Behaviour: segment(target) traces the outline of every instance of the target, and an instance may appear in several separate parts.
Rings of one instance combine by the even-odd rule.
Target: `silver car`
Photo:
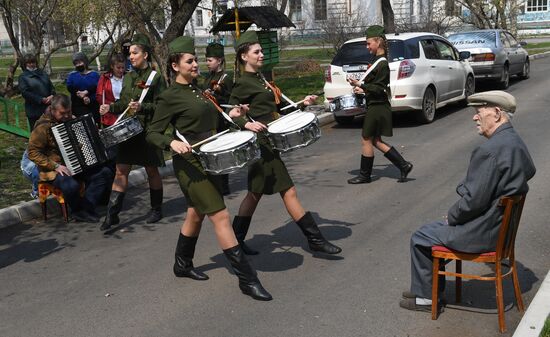
[[[430,33],[401,33],[386,35],[388,43],[390,76],[391,104],[393,111],[414,111],[421,122],[429,123],[434,120],[436,109],[451,103],[460,101],[464,102],[467,97],[475,92],[475,83],[473,71],[466,60],[471,55],[467,52],[459,53],[446,38]],[[341,99],[349,97],[352,91],[345,77],[361,78],[373,60],[366,47],[365,37],[346,41],[332,61],[325,73],[325,106],[333,111],[335,119],[338,123],[345,124],[351,122],[355,116],[363,115],[365,111],[360,100],[355,104],[358,108],[341,108],[343,104],[337,104]]]
[[[476,80],[484,80],[496,82],[499,89],[506,89],[509,85],[509,80],[511,75],[517,75],[522,79],[529,79],[530,67],[528,52],[522,47],[526,45],[526,42],[518,42],[513,35],[506,31],[498,29],[491,30],[485,30],[471,31],[452,34],[448,36],[448,40],[460,51],[468,51],[471,55],[469,61],[474,71]]]

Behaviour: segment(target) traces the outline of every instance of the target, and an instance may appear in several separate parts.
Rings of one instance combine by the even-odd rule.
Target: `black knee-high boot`
[[[149,213],[147,220],[146,218],[146,223],[155,223],[161,220],[163,216],[162,215],[163,190],[162,188],[157,190],[153,189],[150,189],[150,197],[151,209]]]
[[[413,168],[413,164],[405,160],[397,150],[393,147],[392,148],[383,155],[389,160],[399,169],[401,174],[398,182],[407,182],[406,178]]]
[[[192,260],[194,256],[195,248],[198,237],[188,237],[180,233],[175,253],[175,262],[173,268],[175,276],[180,277],[185,277],[201,281],[208,280],[209,278],[207,275],[194,269],[193,262]]]
[[[247,260],[243,251],[239,245],[223,250],[226,257],[229,261],[235,273],[239,280],[239,287],[243,294],[250,296],[256,300],[267,301],[272,300],[272,296],[265,290],[257,277],[256,271],[251,266]]]
[[[118,224],[120,220],[118,216],[122,208],[123,200],[125,196],[125,192],[121,192],[112,190],[110,195],[109,202],[106,215],[104,221],[100,227],[100,230],[105,231],[109,229],[113,226]]]
[[[259,254],[259,252],[250,248],[244,241],[248,231],[251,221],[251,217],[239,216],[235,216],[233,222],[232,226],[237,240],[241,246],[243,252],[247,255],[255,255]]]
[[[230,194],[229,179],[229,174],[225,174],[221,176],[222,180],[222,194],[225,196]]]
[[[356,184],[369,183],[372,181],[371,178],[372,169],[373,167],[374,157],[367,157],[362,155],[361,158],[360,171],[359,175],[355,177],[348,180],[349,185],[350,184]]]
[[[341,252],[341,248],[338,247],[329,242],[324,238],[310,212],[306,212],[302,218],[296,222],[306,237],[308,241],[309,247],[311,250],[325,253],[330,254],[337,254]]]

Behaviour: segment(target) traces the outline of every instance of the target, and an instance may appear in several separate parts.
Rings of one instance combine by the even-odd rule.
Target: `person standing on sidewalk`
[[[383,152],[385,157],[391,161],[400,171],[400,177],[398,182],[407,182],[406,178],[413,168],[412,164],[404,159],[396,149],[382,140],[381,136],[391,137],[393,133],[392,128],[392,112],[390,102],[391,95],[389,86],[390,78],[390,72],[388,62],[387,42],[385,36],[383,27],[375,25],[366,29],[367,47],[370,53],[375,55],[374,62],[367,71],[368,74],[362,82],[356,79],[348,78],[348,82],[352,85],[354,94],[365,94],[367,105],[362,131],[362,152],[359,175],[348,180],[348,184],[357,184],[368,183],[372,181],[371,175],[374,161],[374,147]]]
[[[145,131],[119,144],[117,152],[116,165],[116,175],[113,183],[106,216],[99,230],[106,231],[120,222],[118,215],[122,208],[123,201],[128,184],[128,178],[133,164],[144,166],[149,181],[151,209],[145,223],[156,223],[162,219],[162,211],[163,191],[162,180],[158,167],[164,166],[164,160],[162,150],[146,141]],[[158,71],[154,73],[149,63],[151,59],[151,47],[149,39],[144,34],[135,34],[130,47],[130,59],[134,70],[125,75],[119,100],[110,104],[104,104],[100,106],[100,112],[102,116],[109,112],[119,115],[128,108],[136,115],[145,130],[146,130],[154,114],[156,99],[165,88],[165,81]],[[144,90],[147,90],[143,100],[139,101],[141,95]]]
[[[31,54],[26,54],[21,61],[23,72],[19,77],[18,82],[18,87],[25,101],[25,112],[29,123],[30,131],[31,133],[36,122],[42,115],[50,104],[52,98],[55,94],[55,89],[47,73],[37,67],[37,59],[35,55]]]
[[[169,62],[171,71],[175,74],[175,82],[165,91],[159,97],[155,113],[147,131],[147,140],[161,149],[170,149],[177,154],[173,159],[174,171],[188,204],[187,214],[180,231],[175,254],[174,273],[177,277],[186,277],[197,280],[207,280],[208,276],[194,269],[193,262],[195,247],[205,215],[212,221],[219,244],[239,280],[239,287],[243,293],[257,300],[267,301],[272,299],[271,295],[265,290],[258,279],[255,271],[248,262],[232,231],[229,214],[221,194],[221,177],[206,173],[189,143],[164,134],[170,125],[184,136],[186,141],[193,143],[204,140],[216,132],[219,122],[220,108],[194,84],[199,75],[197,59],[195,53],[194,40],[190,37],[178,37],[169,44]],[[229,115],[235,117],[242,115],[244,106],[230,110]]]
[[[266,134],[267,124],[279,118],[279,109],[282,105],[281,100],[281,91],[273,84],[267,82],[260,72],[264,57],[256,31],[247,31],[240,36],[236,48],[235,66],[236,72],[242,65],[244,72],[238,71],[235,76],[236,80],[229,103],[230,105],[249,104],[249,110],[246,116],[235,119],[236,123],[243,129],[247,129],[256,133],[261,152],[261,158],[248,167],[248,192],[240,206],[238,214],[234,219],[233,226],[235,234],[245,253],[251,255],[259,254],[243,242],[249,228],[253,214],[261,198],[265,194],[269,195],[279,193],[288,212],[306,237],[310,250],[330,254],[340,254],[341,249],[324,238],[311,213],[305,211],[298,198],[296,188],[278,151],[273,149]],[[311,95],[304,98],[304,105],[311,105],[318,96]]]

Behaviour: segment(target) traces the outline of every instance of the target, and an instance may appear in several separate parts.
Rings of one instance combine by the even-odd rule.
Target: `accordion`
[[[67,168],[75,175],[88,169],[104,163],[109,160],[108,156],[103,144],[100,139],[97,127],[91,115],[88,114],[54,126],[51,129]]]

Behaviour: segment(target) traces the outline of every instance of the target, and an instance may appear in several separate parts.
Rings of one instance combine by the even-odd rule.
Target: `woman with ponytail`
[[[366,30],[367,46],[370,53],[375,55],[373,62],[368,71],[368,75],[361,81],[354,79],[348,78],[348,82],[352,85],[354,94],[366,94],[366,113],[362,130],[362,151],[360,171],[359,175],[348,180],[348,184],[357,184],[368,183],[372,181],[371,176],[374,160],[374,147],[381,151],[387,159],[391,161],[400,171],[400,177],[398,182],[406,182],[407,175],[411,172],[413,165],[404,159],[395,148],[382,140],[381,136],[391,137],[393,135],[392,128],[392,112],[390,102],[391,94],[389,85],[390,79],[390,71],[387,59],[388,55],[387,44],[383,27],[376,25],[370,27]]]
[[[263,52],[255,31],[244,32],[236,43],[235,81],[229,102],[230,105],[246,104],[250,106],[246,116],[234,119],[241,128],[256,132],[261,151],[261,158],[250,166],[248,172],[248,192],[241,204],[238,213],[233,222],[233,228],[244,253],[251,255],[259,254],[244,243],[244,239],[250,226],[252,216],[261,198],[265,194],[269,195],[279,193],[289,214],[300,228],[306,237],[311,250],[331,254],[339,254],[342,250],[325,239],[310,212],[306,212],[298,199],[296,188],[278,151],[273,149],[266,135],[267,124],[277,119],[282,107],[280,90],[273,84],[266,81],[260,72],[263,61]],[[304,98],[304,105],[311,105],[318,96],[312,95]]]

